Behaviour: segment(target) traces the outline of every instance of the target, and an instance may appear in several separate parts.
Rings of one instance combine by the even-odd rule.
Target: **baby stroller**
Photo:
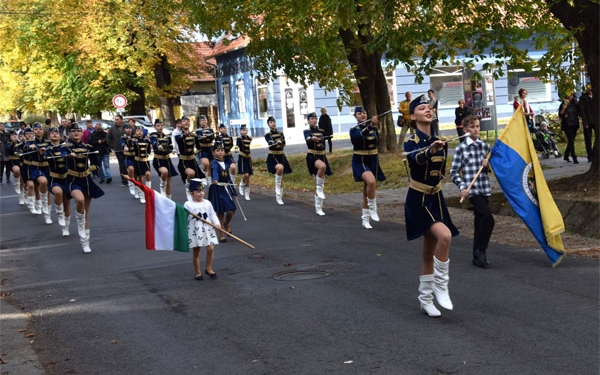
[[[543,115],[536,115],[535,118],[534,125],[532,128],[532,140],[534,144],[536,151],[541,152],[543,159],[548,159],[552,153],[556,158],[562,156],[558,148],[556,140],[554,138],[555,133],[554,133],[548,129],[548,123]]]

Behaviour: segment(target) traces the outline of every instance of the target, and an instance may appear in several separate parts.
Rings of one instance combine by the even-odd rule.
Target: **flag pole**
[[[466,189],[468,195],[468,193],[476,181],[482,171],[484,167],[483,164],[479,169],[478,171],[471,182]],[[486,156],[487,157],[483,160],[489,160],[489,159],[491,155],[489,152]],[[461,196],[461,198],[459,202],[461,203],[464,201],[464,197]]]
[[[247,246],[252,249],[255,249],[255,246],[243,240],[229,232],[223,229],[218,228],[212,223],[193,213],[186,209],[186,210],[190,216],[191,215],[198,220],[199,220],[209,225],[215,229],[225,233],[227,235],[239,242]],[[127,180],[131,180],[134,181],[127,175],[122,175],[124,174],[120,175]]]

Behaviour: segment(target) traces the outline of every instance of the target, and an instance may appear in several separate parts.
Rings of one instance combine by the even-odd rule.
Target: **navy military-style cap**
[[[156,119],[155,121],[155,125],[157,124],[161,124],[164,122],[160,119]]]
[[[28,126],[23,129],[23,133],[28,133],[33,131],[31,127]]]
[[[69,132],[76,131],[81,131],[82,129],[80,128],[78,123],[72,123],[72,124],[67,127],[69,128],[67,128]]]
[[[248,128],[247,127],[247,125],[246,124],[242,124],[240,127],[240,130]]]
[[[195,191],[203,191],[203,190],[205,186],[204,181],[201,179],[195,178],[190,180],[189,189],[190,192]]]
[[[276,122],[275,118],[272,116],[270,116],[269,118],[268,116],[267,123],[272,121],[275,122]]]
[[[409,108],[409,114],[413,114],[415,108],[420,105],[423,104],[427,104],[428,102],[424,94],[422,94],[412,101],[411,102]]]
[[[41,123],[37,122],[33,124],[33,129],[37,129],[42,128],[43,130],[43,127]]]
[[[308,114],[307,119],[313,118],[317,118],[317,116],[315,112],[312,112]]]
[[[55,132],[60,133],[60,131],[58,127],[54,126],[53,126],[49,128],[49,133]]]
[[[208,118],[204,115],[200,115],[199,118],[200,120],[204,119],[206,119]]]
[[[219,141],[215,141],[212,147],[213,152],[214,151],[220,149],[224,149],[224,145],[223,142]]]
[[[180,119],[183,121],[184,120],[188,120],[190,119],[186,116],[184,116]]]
[[[227,128],[226,127],[224,124],[220,124],[219,129],[223,128]]]
[[[356,106],[354,112],[354,114],[362,112],[365,112],[362,106]]]

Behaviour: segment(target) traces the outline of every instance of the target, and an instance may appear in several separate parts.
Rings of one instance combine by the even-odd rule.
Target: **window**
[[[520,69],[511,69],[509,66],[508,73],[508,102],[512,104],[518,94],[519,89],[523,88],[527,90],[528,93],[527,98],[530,102],[540,102],[551,101],[551,84],[543,82],[540,78],[535,77],[535,72],[528,73]]]
[[[463,99],[463,84],[462,80],[463,72],[461,67],[451,66],[434,67],[432,74],[430,76],[430,84],[435,93],[435,96],[438,101],[438,108],[455,108],[459,99]]]
[[[231,102],[230,91],[230,87],[229,83],[223,83],[222,85],[223,109],[226,114],[231,113]]]
[[[238,103],[239,113],[246,113],[246,109],[245,86],[244,81],[240,80],[236,82],[237,93]]]
[[[265,119],[269,116],[268,98],[268,88],[266,85],[257,83],[257,92],[258,114],[258,119]]]

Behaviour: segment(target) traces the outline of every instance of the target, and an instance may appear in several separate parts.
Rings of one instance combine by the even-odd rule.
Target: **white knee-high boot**
[[[41,215],[43,213],[42,210],[42,204],[41,199],[39,200],[35,199],[35,195],[34,197],[34,211],[33,213],[37,215]]]
[[[420,278],[419,290],[419,294],[418,298],[420,302],[420,307],[428,316],[433,317],[437,317],[441,316],[441,312],[436,308],[433,302],[433,295],[434,277],[432,273],[428,275],[421,275]]]
[[[251,200],[250,197],[250,188],[249,186],[245,186],[244,189],[244,197],[246,201],[250,201]]]
[[[324,190],[324,178],[316,177],[316,195],[321,199],[325,199]]]
[[[136,196],[136,192],[135,185],[130,181],[127,182],[130,194],[135,197]]]
[[[160,191],[161,195],[167,196],[166,195],[166,188],[167,182],[161,179],[160,182]]]
[[[51,214],[51,210],[49,205],[48,204],[48,192],[44,193],[40,193],[41,202],[42,208],[42,212],[44,216],[45,222],[45,224],[49,225],[52,224]]]
[[[66,237],[70,235],[70,227],[71,217],[73,216],[65,216],[65,222],[64,226],[61,227],[63,237]]]
[[[32,196],[26,195],[26,202],[28,210],[33,214],[36,214],[35,209],[35,196]]]
[[[361,218],[362,220],[362,228],[367,229],[372,229],[372,227],[370,224],[370,218],[369,209],[364,209],[363,207],[362,212]]]
[[[321,216],[325,216],[325,214],[322,209],[322,199],[316,195],[315,196],[315,210],[317,215]]]
[[[27,199],[26,190],[24,189],[20,191],[19,196],[19,205],[25,205],[27,203]]]
[[[59,226],[63,227],[64,225],[65,227],[65,220],[64,205],[62,204],[58,205],[55,205],[56,210],[57,214],[57,219]]]
[[[275,179],[275,185],[276,201],[279,205],[283,205],[284,203],[282,199],[283,193],[283,188],[281,187],[282,181],[282,176],[276,174]]]
[[[433,289],[436,300],[441,307],[448,310],[453,310],[453,305],[449,295],[448,285],[449,281],[449,259],[445,262],[440,262],[434,255],[434,287]]]
[[[87,236],[85,225],[85,211],[84,213],[80,213],[76,212],[76,218],[77,224],[78,234],[80,238],[80,242],[82,246],[83,252],[87,253],[92,251],[91,250],[89,246],[89,240]]]
[[[186,182],[185,185],[185,191],[187,200],[190,201],[192,200],[192,196],[189,190],[190,183],[188,182]]]
[[[14,185],[15,193],[17,194],[21,194],[21,185],[20,178],[15,178],[14,181]]]
[[[371,199],[367,198],[368,207],[370,215],[370,216],[374,221],[379,222],[380,220],[378,215],[377,210],[376,198]]]
[[[242,181],[240,181],[238,189],[239,190],[239,194],[243,196],[244,194],[245,196],[245,184],[242,178]]]

